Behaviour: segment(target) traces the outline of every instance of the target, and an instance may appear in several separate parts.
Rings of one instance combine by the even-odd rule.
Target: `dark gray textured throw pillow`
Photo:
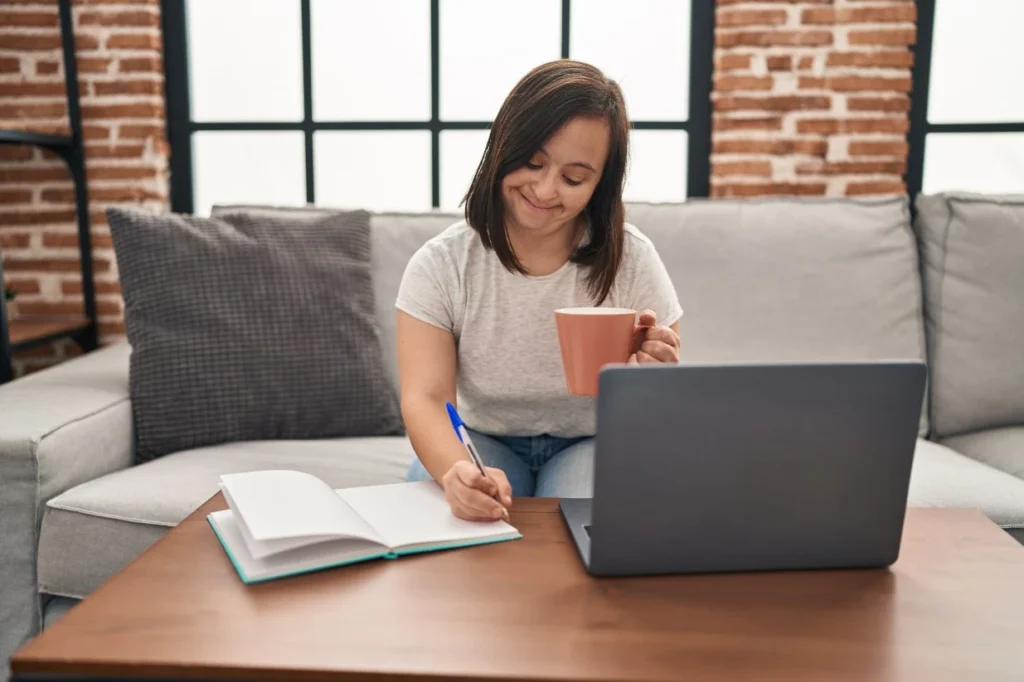
[[[402,434],[397,396],[384,371],[371,272],[369,214],[364,211],[338,212],[316,221],[295,221],[237,212],[208,218],[177,214],[156,215],[113,207],[107,211],[124,297],[126,334],[131,345],[130,386],[136,433],[137,460],[146,461],[175,451],[233,441],[326,438]]]

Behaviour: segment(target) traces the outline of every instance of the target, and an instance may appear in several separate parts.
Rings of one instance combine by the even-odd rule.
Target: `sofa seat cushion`
[[[38,550],[38,581],[40,593],[79,598],[87,595],[217,492],[220,474],[279,468],[295,469],[318,476],[335,488],[402,482],[415,455],[410,443],[404,436],[324,440],[241,442],[179,452],[81,484],[50,500],[44,513]]]
[[[44,602],[42,607],[43,619],[43,630],[50,627],[82,600],[64,597],[54,596],[44,598]]]
[[[911,477],[907,506],[916,507],[967,508],[978,509],[1024,544],[1024,481],[932,441],[918,440]]]
[[[1024,426],[1016,427],[989,429],[948,438],[941,441],[946,445],[979,461],[1024,480]]]

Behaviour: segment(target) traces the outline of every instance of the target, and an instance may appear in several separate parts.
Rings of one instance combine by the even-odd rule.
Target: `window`
[[[675,201],[708,194],[713,4],[686,0],[521,0],[513,4],[480,0],[163,0],[173,210],[207,215],[213,204],[240,203],[358,207],[376,210],[458,209],[481,157],[491,121],[513,84],[535,65],[564,56],[593,63],[621,84],[630,110],[632,151],[626,190],[626,200]]]
[[[953,0],[921,0],[918,4],[918,42],[916,50],[907,189],[913,194],[958,191],[993,193],[1018,193],[1024,190],[1024,91],[1015,85],[1019,80],[1019,65],[1024,59],[1024,48],[1017,37],[1018,28],[1024,24],[1024,4],[1016,0],[987,0],[981,12],[976,4]]]

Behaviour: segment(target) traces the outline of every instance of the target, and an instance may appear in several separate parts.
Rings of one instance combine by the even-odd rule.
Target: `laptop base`
[[[589,530],[591,522],[592,498],[568,498],[559,500],[559,507],[584,565],[589,570],[590,565],[590,535]]]

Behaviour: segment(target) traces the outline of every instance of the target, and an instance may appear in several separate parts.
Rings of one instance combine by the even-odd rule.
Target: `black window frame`
[[[907,192],[912,198],[922,193],[927,136],[932,133],[1024,133],[1024,121],[991,123],[931,123],[928,119],[928,111],[935,14],[937,0],[917,0],[917,39],[913,51],[914,59],[910,116],[908,161],[907,172]]]
[[[365,131],[430,130],[432,143],[431,160],[432,207],[440,206],[440,133],[444,130],[488,130],[492,123],[485,121],[441,121],[439,114],[440,95],[439,78],[439,0],[430,0],[431,88],[431,118],[427,121],[314,121],[312,100],[311,0],[300,0],[301,15],[303,79],[303,120],[296,122],[195,122],[191,118],[185,0],[161,0],[168,141],[170,145],[170,203],[173,212],[190,213],[194,210],[191,134],[202,131],[300,131],[304,134],[306,203],[315,204],[314,133],[321,130]],[[631,121],[631,127],[638,130],[677,130],[687,132],[687,197],[708,197],[710,184],[711,104],[715,8],[715,0],[692,0],[690,30],[689,113],[687,121]],[[561,57],[569,57],[571,0],[561,0]]]

